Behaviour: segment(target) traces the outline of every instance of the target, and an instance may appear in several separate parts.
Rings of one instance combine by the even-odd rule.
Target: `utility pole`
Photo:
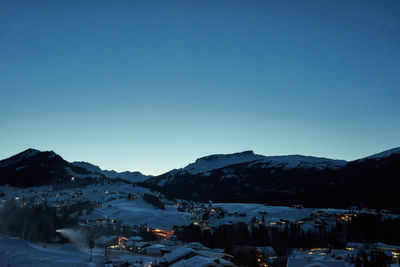
[[[90,254],[90,263],[92,260],[92,250],[94,247],[94,240],[90,240],[89,242]]]

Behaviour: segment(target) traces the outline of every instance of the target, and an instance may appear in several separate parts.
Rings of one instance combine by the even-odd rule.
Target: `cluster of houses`
[[[360,259],[360,254],[363,252],[367,254],[371,254],[371,252],[382,252],[392,260],[392,264],[400,264],[400,246],[395,246],[382,243],[375,243],[371,244],[361,243],[356,243],[348,242],[345,249],[314,248],[309,250],[295,250],[288,259],[287,263],[287,267],[312,266],[318,266],[341,267],[354,266],[357,259]]]
[[[141,237],[135,236],[127,238],[118,236],[113,236],[107,237],[103,236],[94,241],[96,247],[100,248],[104,248],[105,255],[110,266],[121,266],[118,264],[125,264],[122,266],[142,266],[138,260],[138,256],[151,257],[151,262],[148,266],[178,267],[183,266],[225,267],[234,266],[232,262],[234,256],[224,253],[224,249],[211,249],[204,246],[200,242],[185,243],[173,240],[163,240],[156,242],[150,242],[142,241]],[[136,256],[131,258],[131,262],[129,262],[129,256]],[[124,259],[122,263],[121,258]]]
[[[360,212],[359,210],[344,212],[326,212],[319,210],[312,213],[308,216],[296,221],[292,221],[281,219],[278,221],[267,221],[263,218],[269,214],[264,211],[259,211],[257,215],[253,217],[251,223],[263,224],[270,228],[280,228],[280,226],[291,223],[301,225],[305,224],[313,226],[316,228],[322,228],[329,225],[332,225],[337,222],[348,222],[359,215],[365,213],[369,213],[374,212],[367,210]],[[210,218],[221,219],[225,217],[245,217],[248,215],[244,212],[228,212],[220,207],[213,207],[212,203],[208,204],[202,203],[186,202],[182,201],[179,203],[170,203],[178,206],[181,210],[193,214],[192,224],[199,225],[204,229],[209,229],[207,221]],[[300,204],[292,207],[298,209],[304,209]]]

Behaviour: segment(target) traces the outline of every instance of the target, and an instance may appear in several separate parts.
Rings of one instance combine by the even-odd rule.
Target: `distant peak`
[[[30,148],[16,155],[18,156],[22,159],[23,158],[27,158],[35,156],[39,154],[47,155],[49,158],[53,158],[56,156],[58,156],[59,155],[52,150],[48,151],[41,151],[36,149]]]
[[[193,174],[204,172],[214,169],[216,169],[227,166],[247,162],[251,162],[265,158],[265,156],[253,154],[255,153],[251,150],[229,154],[216,154],[200,158],[195,161],[195,163],[190,164],[183,169]]]
[[[223,158],[242,157],[256,156],[252,150],[248,150],[246,151],[229,154],[215,154],[207,156],[202,157],[197,159],[196,162],[207,161],[214,161]]]
[[[6,159],[2,160],[1,159],[0,167],[3,167],[12,164],[17,164],[22,161],[27,160],[34,157],[40,156],[44,156],[50,158],[60,157],[53,151],[40,151],[36,149],[30,148],[28,148],[28,149]]]
[[[273,167],[274,166],[283,167],[287,169],[299,167],[304,168],[317,168],[321,169],[326,168],[338,168],[347,164],[347,162],[342,160],[334,160],[326,158],[320,158],[309,156],[298,155],[276,156],[266,156],[255,154],[252,150],[229,154],[217,154],[204,157],[197,159],[194,164],[193,162],[182,169],[192,174],[205,173],[209,171],[234,165],[238,164],[259,162],[257,163],[265,163],[265,166]]]
[[[400,154],[400,147],[395,148],[391,149],[375,154],[372,155],[361,159],[361,160],[368,159],[377,159],[381,158],[388,157],[394,154]]]
[[[248,150],[246,151],[241,152],[230,154],[233,155],[242,155],[244,156],[255,155],[253,151],[254,150]]]
[[[29,153],[36,152],[34,153],[39,153],[42,151],[33,148],[29,148],[24,151],[20,153],[22,154],[25,153]]]
[[[28,148],[28,149],[18,154],[17,155],[22,158],[28,158],[36,155],[42,152],[40,151],[32,148]]]

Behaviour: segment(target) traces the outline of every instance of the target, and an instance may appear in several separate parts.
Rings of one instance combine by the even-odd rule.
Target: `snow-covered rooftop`
[[[171,265],[171,267],[182,267],[189,266],[204,267],[208,267],[212,266],[213,267],[230,266],[234,266],[234,264],[228,261],[221,259],[216,259],[200,256],[195,256],[185,260],[183,260]]]
[[[192,253],[198,255],[199,253],[195,250],[191,248],[185,247],[179,247],[168,253],[163,256],[163,257],[168,263],[172,263],[183,257],[184,257]]]

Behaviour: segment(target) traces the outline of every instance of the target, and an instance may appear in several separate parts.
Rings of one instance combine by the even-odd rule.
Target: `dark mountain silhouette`
[[[31,148],[9,158],[0,161],[0,185],[8,185],[21,188],[34,187],[32,186],[69,184],[72,180],[79,181],[79,183],[75,182],[75,186],[82,185],[98,181],[100,179],[121,179],[128,182],[143,181],[152,176],[146,176],[138,172],[124,172],[120,173],[113,171],[106,171],[102,170],[97,166],[84,162],[74,162],[70,163],[54,152],[48,151],[42,152]]]
[[[15,187],[25,188],[35,186],[48,185],[68,179],[70,176],[65,169],[65,168],[69,163],[52,151],[41,152],[33,149],[28,149],[7,159],[0,161],[0,185],[4,185],[8,184]]]
[[[400,149],[397,148],[358,160],[349,162],[320,158],[300,156],[301,155],[268,157],[257,155],[250,151],[226,155],[213,155],[202,158],[182,169],[170,171],[162,175],[148,178],[139,184],[161,192],[169,198],[179,198],[197,201],[265,203],[272,205],[293,205],[298,204],[310,207],[320,207],[347,208],[351,206],[386,209],[394,211],[400,211],[397,200],[400,186]],[[23,188],[44,185],[58,185],[68,183],[74,176],[83,185],[92,179],[92,181],[115,178],[106,176],[108,172],[88,163],[81,164],[69,163],[52,151],[42,152],[33,149],[29,149],[7,159],[0,161],[0,185],[8,185]],[[117,176],[116,171],[112,174]]]
[[[265,160],[259,161],[257,160],[230,165],[204,172],[191,172],[186,168],[169,172],[146,181],[143,185],[159,191],[171,198],[180,198],[197,201],[232,202],[243,202],[266,203],[273,205],[292,205],[299,204],[311,207],[323,207],[346,208],[352,206],[387,209],[400,211],[397,199],[397,195],[400,188],[400,148],[389,153],[380,153],[374,156],[350,162],[341,166],[326,165],[322,168],[305,164],[300,165],[276,164],[265,164]]]

